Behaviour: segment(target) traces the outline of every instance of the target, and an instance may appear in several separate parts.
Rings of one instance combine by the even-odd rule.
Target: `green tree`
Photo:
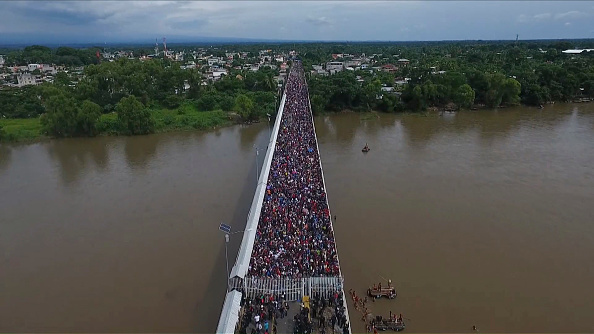
[[[101,116],[102,108],[97,104],[89,100],[85,100],[81,105],[77,117],[77,132],[81,135],[90,136],[94,136],[98,134],[97,128],[97,124]]]
[[[312,96],[311,97],[311,101],[312,113],[315,115],[319,114],[325,111],[326,109],[327,100],[322,96],[317,94]]]
[[[235,100],[230,96],[224,96],[220,99],[219,104],[219,108],[223,110],[224,111],[232,111],[235,103]]]
[[[47,134],[56,137],[68,137],[76,135],[77,129],[77,121],[78,111],[77,102],[74,98],[68,97],[64,94],[58,94],[49,97],[45,104],[46,112],[41,118],[42,131]]]
[[[516,105],[520,103],[521,84],[516,80],[512,78],[507,78],[504,82],[501,88],[502,92],[502,102],[506,104],[512,105]]]
[[[455,103],[462,108],[470,109],[469,108],[474,104],[475,94],[474,90],[468,84],[464,84],[459,87],[458,88],[455,93]]]
[[[256,114],[254,104],[250,98],[244,94],[239,94],[235,100],[235,111],[245,120],[252,120],[256,118]]]
[[[133,94],[132,96],[124,97],[118,102],[115,108],[122,131],[124,134],[135,135],[152,133],[154,130],[155,122],[150,112]]]

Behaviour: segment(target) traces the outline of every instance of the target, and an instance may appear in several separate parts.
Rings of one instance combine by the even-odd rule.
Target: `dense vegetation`
[[[20,50],[12,50],[10,49],[0,50],[1,53],[6,55],[5,60],[7,64],[16,65],[26,65],[31,63],[42,64],[51,64],[71,66],[80,66],[98,63],[98,59],[96,56],[97,51],[101,49],[97,47],[81,49],[77,49],[69,47],[60,47],[53,49],[45,46],[33,45]]]
[[[1,119],[26,118],[41,118],[41,133],[54,137],[93,136],[100,133],[121,134],[143,134],[170,129],[200,129],[224,124],[233,116],[228,112],[236,112],[243,120],[255,120],[268,113],[275,114],[277,99],[277,87],[272,70],[268,69],[247,73],[241,71],[233,72],[213,84],[205,85],[201,73],[195,69],[182,70],[178,63],[158,59],[142,61],[123,58],[116,61],[88,65],[80,75],[59,72],[52,84],[46,83],[41,85],[0,90],[0,115]],[[29,138],[31,133],[13,133],[8,127],[2,132],[4,139]],[[116,118],[101,117],[115,112]],[[206,112],[204,116],[196,115],[198,111]],[[7,120],[0,120],[1,125]],[[165,115],[161,120],[156,119]]]
[[[593,40],[577,40],[569,42],[552,41],[514,42],[347,43],[283,44],[270,45],[250,44],[211,47],[193,46],[183,47],[188,57],[191,50],[207,49],[206,54],[223,57],[230,51],[247,53],[247,59],[234,58],[232,66],[256,62],[259,50],[272,49],[274,54],[296,49],[307,71],[334,59],[332,54],[349,54],[357,58],[363,56],[374,71],[367,69],[347,70],[328,76],[308,75],[313,112],[352,110],[393,112],[404,111],[420,111],[428,109],[491,108],[520,104],[536,106],[552,102],[594,97],[594,52],[572,55],[561,53],[567,48],[593,48]],[[276,70],[262,69],[256,72],[230,69],[230,73],[214,83],[204,84],[205,66],[200,69],[181,69],[180,63],[159,59],[141,61],[122,58],[113,62],[99,62],[96,56],[97,48],[78,49],[63,47],[52,49],[41,46],[33,46],[18,50],[2,50],[8,66],[32,63],[47,63],[67,66],[71,71],[56,73],[52,84],[0,89],[0,141],[32,138],[43,134],[54,137],[91,136],[99,134],[140,134],[173,129],[200,129],[228,123],[231,118],[251,120],[276,112],[277,95]],[[145,55],[153,52],[150,47],[125,49],[136,55]],[[383,72],[380,66],[397,64],[395,71]],[[404,57],[411,62],[404,66],[397,61]],[[338,56],[337,61],[345,61],[351,58]],[[84,65],[84,70],[74,70],[74,66]],[[395,91],[384,91],[393,86]]]
[[[482,42],[395,44],[319,44],[299,48],[306,68],[332,60],[329,56],[334,53],[365,54],[376,62],[372,66],[380,66],[388,64],[398,64],[398,59],[405,58],[411,61],[409,65],[399,67],[394,73],[382,73],[374,75],[365,70],[347,71],[328,76],[310,76],[310,94],[314,111],[351,109],[356,110],[402,111],[406,110],[417,111],[432,107],[468,108],[474,105],[491,108],[522,103],[535,106],[556,101],[570,101],[579,97],[594,97],[594,52],[572,55],[565,54],[560,51],[576,47],[592,47],[594,43],[590,40],[577,44],[566,42],[526,42],[522,43],[502,42]],[[410,78],[409,83],[396,88],[402,97],[381,93],[382,85],[392,86],[396,78]]]

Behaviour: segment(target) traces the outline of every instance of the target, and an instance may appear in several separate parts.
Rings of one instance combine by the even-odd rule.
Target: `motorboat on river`
[[[388,280],[388,286],[383,288],[380,282],[377,286],[375,284],[367,290],[367,295],[375,299],[383,297],[388,297],[386,298],[392,299],[396,298],[397,294],[396,290],[395,289],[391,284],[391,280]]]
[[[381,316],[377,316],[372,323],[375,328],[380,331],[392,330],[398,332],[404,330],[406,326],[403,320],[401,315],[398,317],[394,316],[387,319],[382,318]]]

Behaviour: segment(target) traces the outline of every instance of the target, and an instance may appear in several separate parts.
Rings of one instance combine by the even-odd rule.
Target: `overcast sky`
[[[167,37],[168,42],[185,41],[200,37],[222,37],[285,40],[378,40],[401,41],[420,40],[515,39],[517,33],[522,39],[594,38],[594,2],[586,1],[400,1],[216,1],[32,1],[0,1],[0,43],[24,43],[123,42],[127,41],[152,43],[157,38]]]

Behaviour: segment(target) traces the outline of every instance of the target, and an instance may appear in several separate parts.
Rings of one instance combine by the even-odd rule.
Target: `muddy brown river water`
[[[337,215],[335,226],[337,244],[346,286],[362,295],[368,286],[390,277],[398,288],[398,299],[368,303],[373,314],[402,313],[407,322],[407,332],[470,332],[474,324],[483,332],[594,332],[594,278],[594,104],[549,105],[543,110],[520,108],[450,114],[442,116],[345,114],[318,117],[315,121],[332,215]],[[256,184],[256,146],[265,147],[269,131],[266,122],[250,126],[236,126],[208,132],[171,133],[137,137],[110,137],[56,140],[26,145],[0,145],[0,332],[214,332],[224,297],[226,271],[224,239],[218,228],[220,222],[230,223],[235,230],[243,229]],[[350,311],[354,331],[362,332],[361,314],[351,306]],[[232,266],[241,237],[240,233],[231,237],[229,256]],[[372,150],[365,155],[360,150],[367,142]]]

